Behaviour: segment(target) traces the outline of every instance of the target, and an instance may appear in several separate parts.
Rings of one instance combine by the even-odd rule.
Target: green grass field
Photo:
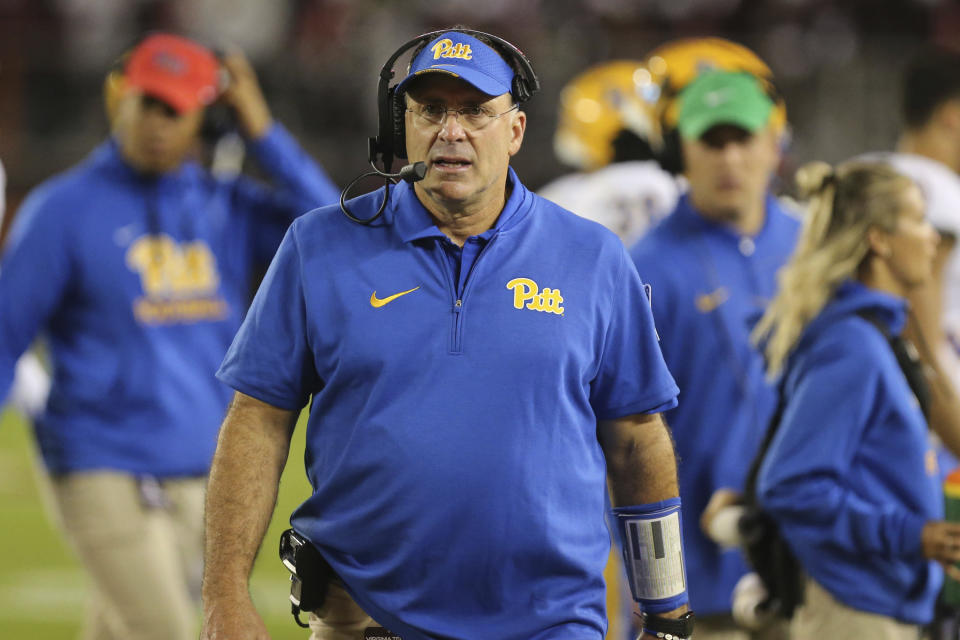
[[[73,556],[49,521],[38,488],[38,458],[30,427],[11,410],[0,416],[0,554],[0,637],[4,640],[68,640],[76,636],[80,627],[86,595],[85,578]],[[280,534],[288,525],[289,514],[308,495],[309,487],[303,468],[304,424],[302,419],[294,437],[287,466],[282,479],[279,502],[252,577],[251,588],[255,603],[263,616],[274,640],[305,640],[310,634],[298,627],[289,613],[287,572],[277,557],[276,549]]]

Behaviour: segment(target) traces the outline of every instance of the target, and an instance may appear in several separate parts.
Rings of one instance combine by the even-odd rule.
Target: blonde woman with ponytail
[[[756,494],[761,505],[772,517],[806,573],[805,602],[794,614],[791,630],[794,640],[868,638],[875,640],[917,640],[922,626],[930,622],[944,573],[936,561],[947,564],[960,561],[960,525],[942,522],[943,508],[924,415],[905,375],[910,369],[893,353],[907,318],[907,295],[930,280],[938,236],[924,217],[924,199],[915,184],[883,163],[850,163],[834,169],[820,162],[802,167],[797,177],[800,194],[809,199],[809,213],[795,253],[779,275],[779,290],[753,334],[766,356],[769,377],[780,380],[785,410],[759,473]]]

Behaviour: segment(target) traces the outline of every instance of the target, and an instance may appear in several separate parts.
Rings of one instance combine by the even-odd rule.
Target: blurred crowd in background
[[[458,23],[497,33],[524,49],[533,62],[544,89],[525,109],[531,115],[525,145],[513,164],[534,190],[570,169],[558,162],[551,148],[560,91],[573,76],[600,61],[619,58],[641,59],[659,44],[684,36],[718,35],[745,44],[770,64],[787,105],[792,135],[780,176],[789,176],[797,166],[815,158],[835,162],[867,149],[892,148],[899,124],[898,85],[903,62],[924,43],[960,41],[960,3],[949,0],[668,0],[403,0],[0,0],[0,153],[9,174],[8,197],[11,211],[30,187],[81,159],[108,132],[102,97],[103,73],[145,31],[160,29],[181,33],[218,48],[239,47],[252,59],[274,113],[319,161],[341,187],[366,167],[366,138],[376,132],[376,80],[383,61],[411,35]]]

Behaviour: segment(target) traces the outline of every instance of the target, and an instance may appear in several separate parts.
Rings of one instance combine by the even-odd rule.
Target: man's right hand
[[[956,566],[960,561],[960,523],[941,521],[928,521],[922,531],[922,541],[923,555],[928,559],[937,561],[943,566],[946,573],[955,580],[960,580],[960,570]]]
[[[248,585],[257,551],[267,530],[277,497],[279,482],[286,459],[297,413],[278,408],[238,392],[234,397],[221,429],[208,483],[205,516],[205,558],[202,596],[204,617],[202,640],[269,640],[269,635],[251,600]]]
[[[222,63],[230,75],[231,80],[223,94],[222,99],[233,108],[237,115],[242,133],[249,139],[256,140],[265,135],[272,122],[272,116],[253,67],[247,58],[238,50],[232,50],[223,59]]]
[[[270,640],[270,636],[263,620],[256,610],[248,594],[247,596],[235,599],[220,599],[204,602],[204,617],[200,640]]]

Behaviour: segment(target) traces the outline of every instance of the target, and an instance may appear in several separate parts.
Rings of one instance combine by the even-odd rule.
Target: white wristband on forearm
[[[680,497],[643,505],[614,508],[613,512],[618,522],[623,548],[624,564],[634,600],[641,604],[644,610],[653,613],[669,611],[688,603],[682,541],[682,526],[680,508]]]

